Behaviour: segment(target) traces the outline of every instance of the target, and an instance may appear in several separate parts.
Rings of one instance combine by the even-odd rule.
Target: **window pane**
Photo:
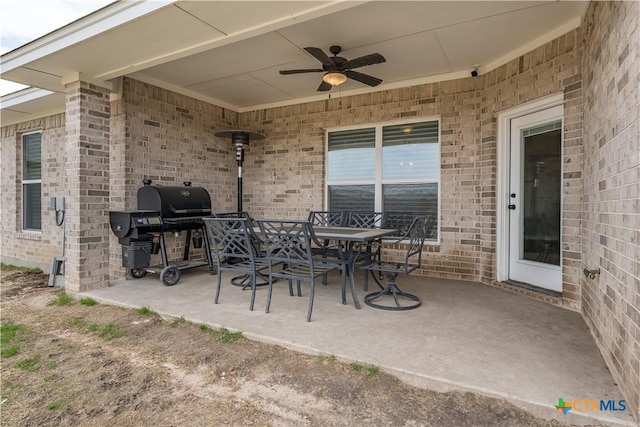
[[[420,123],[388,126],[383,127],[383,180],[409,180],[438,179],[439,163],[438,121]]]
[[[383,197],[383,208],[385,215],[385,226],[392,228],[396,228],[406,231],[414,217],[420,215],[430,215],[433,219],[433,227],[428,232],[428,239],[437,239],[438,191],[438,183],[427,183],[425,184],[414,184],[382,185]]]
[[[373,181],[375,177],[375,128],[353,130],[334,132],[329,133],[328,138],[327,179],[330,182]]]
[[[36,180],[41,178],[41,134],[39,133],[23,135],[23,180]]]
[[[41,184],[37,183],[37,184],[23,184],[24,196],[24,206],[23,219],[24,223],[23,228],[26,230],[41,230]]]
[[[329,186],[329,204],[328,209],[334,211],[342,210],[357,211],[374,211],[375,203],[374,195],[375,191],[374,185],[350,185],[346,186]]]

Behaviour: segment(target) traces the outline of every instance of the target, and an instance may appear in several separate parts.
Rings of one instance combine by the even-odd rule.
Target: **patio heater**
[[[236,159],[238,167],[237,190],[237,211],[242,213],[243,209],[242,202],[243,188],[242,167],[244,159],[244,150],[249,144],[250,140],[259,140],[264,139],[264,136],[260,134],[246,130],[228,130],[215,133],[216,138],[217,137],[231,138],[231,141],[236,150]]]

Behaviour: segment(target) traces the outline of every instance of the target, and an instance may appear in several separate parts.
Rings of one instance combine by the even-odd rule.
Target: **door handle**
[[[508,209],[513,210],[517,209],[516,208],[516,205],[514,204],[509,204],[508,207]]]

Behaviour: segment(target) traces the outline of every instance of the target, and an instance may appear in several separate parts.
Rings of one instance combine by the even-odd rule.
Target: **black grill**
[[[132,278],[138,278],[144,276],[146,272],[159,273],[162,281],[167,285],[174,285],[179,279],[181,270],[209,264],[210,273],[215,273],[208,255],[208,244],[202,218],[211,215],[211,200],[208,192],[203,187],[192,187],[190,182],[185,182],[183,186],[152,186],[150,180],[144,180],[144,186],[138,189],[137,198],[137,211],[110,211],[110,227],[118,238],[123,250],[123,267],[129,268]],[[177,232],[186,231],[183,259],[179,262],[168,262],[164,232]],[[188,261],[191,243],[197,248],[205,247],[205,261]],[[149,268],[150,254],[160,252],[162,259],[162,267]]]

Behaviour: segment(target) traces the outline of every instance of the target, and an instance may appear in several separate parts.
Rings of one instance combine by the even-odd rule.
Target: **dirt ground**
[[[280,347],[233,337],[201,325],[191,324],[181,319],[163,319],[155,314],[102,305],[87,305],[75,300],[66,305],[51,305],[52,301],[65,302],[60,296],[61,289],[47,287],[48,275],[23,271],[5,272],[1,279],[2,373],[0,418],[2,426],[292,426],[549,426],[557,426],[558,422],[539,419],[504,401],[462,392],[440,393],[413,387],[372,367],[340,363],[331,356],[316,357],[300,354]]]

